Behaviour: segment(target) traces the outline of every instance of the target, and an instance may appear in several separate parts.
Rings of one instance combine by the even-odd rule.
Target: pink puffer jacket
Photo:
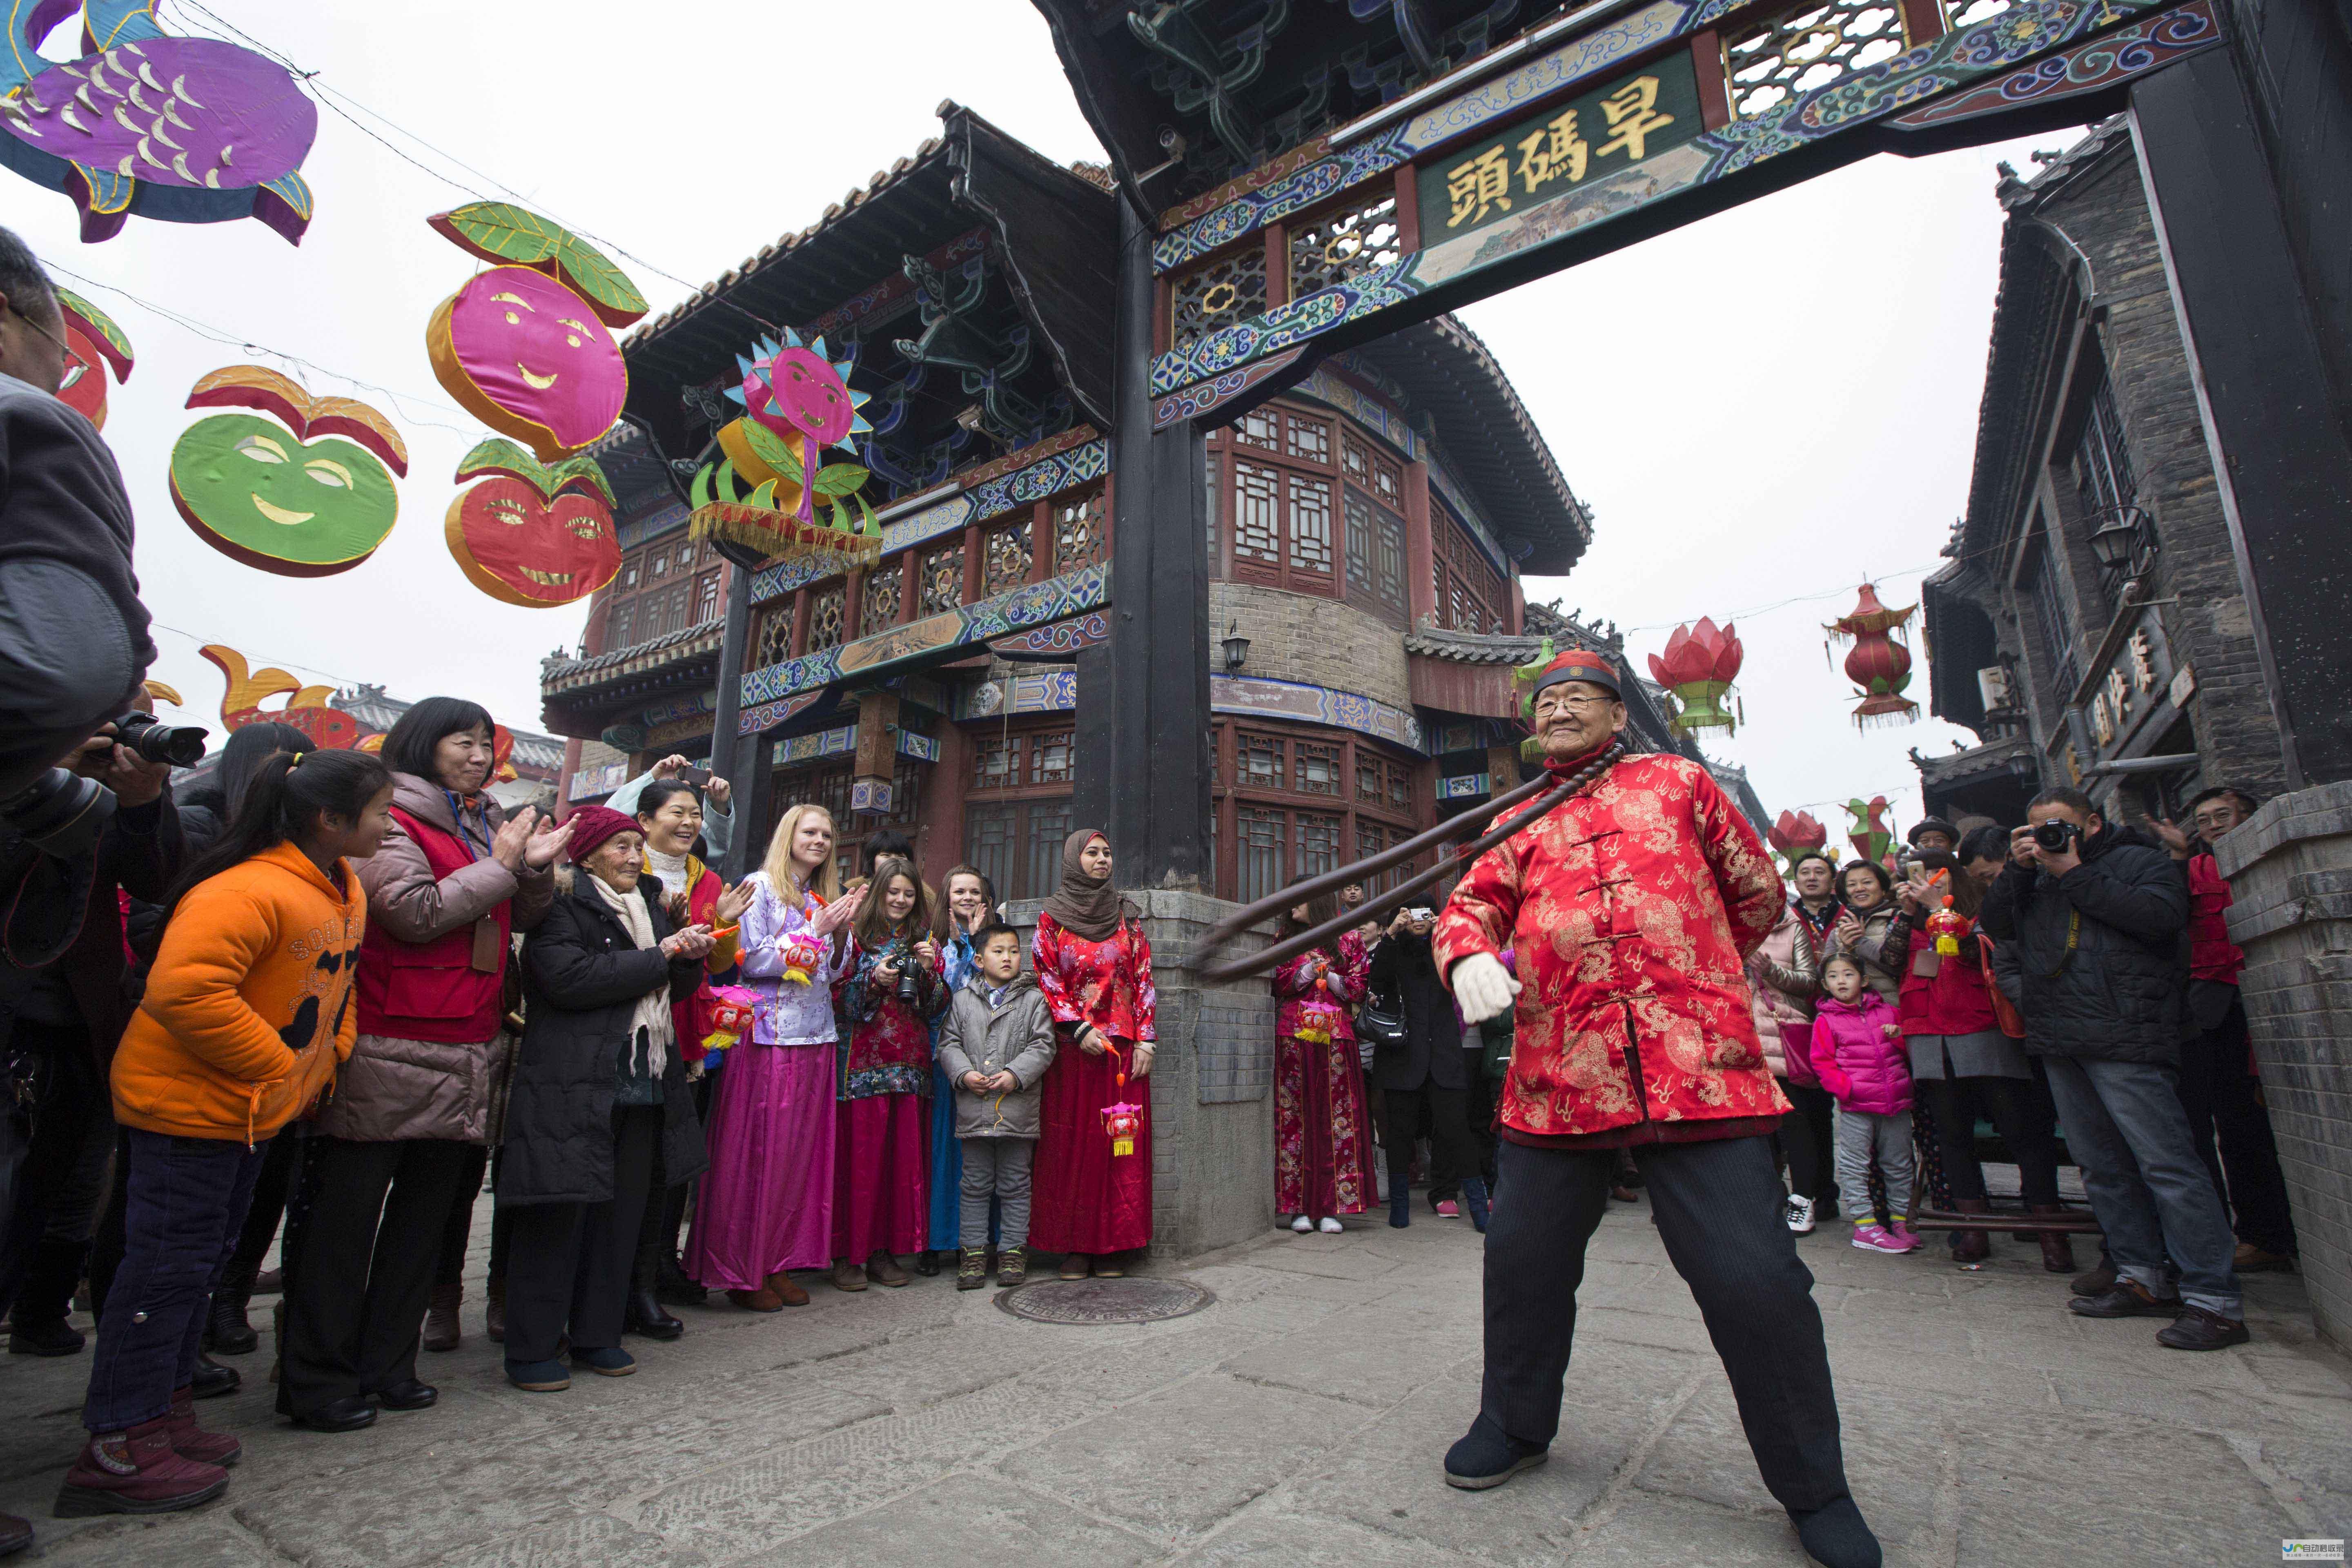
[[[1825,996],[1819,1004],[1812,1029],[1812,1062],[1822,1084],[1846,1110],[1889,1116],[1910,1109],[1913,1101],[1906,1044],[1899,1032],[1900,1018],[1895,1009],[1874,992],[1867,991],[1853,1004]]]

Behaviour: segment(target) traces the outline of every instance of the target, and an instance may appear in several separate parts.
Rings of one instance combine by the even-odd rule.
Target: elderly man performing
[[[1436,956],[1466,1020],[1481,1021],[1516,1005],[1517,1040],[1499,1108],[1499,1203],[1487,1237],[1484,1274],[1486,1361],[1481,1415],[1445,1458],[1445,1480],[1465,1489],[1493,1487],[1543,1460],[1559,1424],[1585,1247],[1602,1215],[1618,1151],[1633,1151],[1670,1259],[1691,1288],[1726,1370],[1765,1484],[1789,1512],[1806,1551],[1829,1568],[1876,1568],[1882,1552],[1849,1492],[1821,1318],[1780,1211],[1783,1195],[1768,1138],[1788,1106],[1760,1057],[1742,965],[1780,916],[1781,887],[1763,843],[1701,765],[1675,755],[1622,755],[1617,736],[1628,721],[1615,668],[1601,655],[1577,649],[1554,659],[1536,682],[1532,723],[1554,778],[1584,785],[1566,803],[1479,858],[1454,892],[1434,935]],[[1517,980],[1500,955],[1515,952]]]

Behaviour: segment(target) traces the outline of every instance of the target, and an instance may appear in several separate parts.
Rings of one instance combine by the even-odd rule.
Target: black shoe
[[[656,1341],[671,1341],[680,1337],[685,1330],[684,1322],[664,1310],[655,1292],[651,1290],[636,1290],[631,1292],[627,1300],[624,1327],[625,1331]]]
[[[2118,1279],[2112,1258],[2103,1255],[2100,1263],[2094,1268],[2077,1276],[2071,1281],[2071,1289],[2077,1297],[2095,1297],[2112,1289]]]
[[[1884,1559],[1881,1545],[1867,1526],[1852,1497],[1845,1497],[1808,1513],[1790,1512],[1802,1544],[1811,1557],[1826,1568],[1881,1568]]]
[[[293,1417],[293,1425],[310,1430],[324,1433],[340,1433],[362,1429],[373,1424],[377,1417],[377,1410],[364,1397],[353,1395],[337,1399],[317,1409]]]
[[[62,1320],[43,1323],[11,1323],[8,1349],[11,1354],[28,1354],[45,1358],[58,1357],[78,1353],[85,1347],[86,1337]]]
[[[206,1352],[233,1355],[247,1354],[257,1347],[257,1335],[247,1321],[247,1310],[256,1269],[232,1261],[225,1269],[221,1284],[211,1295],[201,1346]]]
[[[1549,1458],[1549,1447],[1510,1437],[1482,1413],[1466,1436],[1450,1448],[1444,1460],[1444,1479],[1448,1485],[1464,1489],[1484,1489],[1501,1485],[1519,1472],[1543,1463]]]
[[[658,1276],[653,1295],[659,1304],[700,1306],[706,1304],[709,1293],[706,1288],[687,1278],[682,1273],[666,1272]]]
[[[437,1388],[413,1378],[375,1392],[374,1398],[381,1408],[403,1411],[429,1408],[437,1402]]]
[[[2184,1305],[2174,1323],[2156,1335],[2158,1344],[2182,1351],[2213,1351],[2250,1342],[2251,1334],[2243,1320],[2233,1320],[2193,1305]]]
[[[5,1557],[25,1550],[31,1546],[35,1538],[35,1531],[28,1521],[11,1515],[0,1514],[0,1557]]]
[[[936,1277],[940,1271],[940,1265],[937,1251],[926,1248],[916,1256],[916,1272],[922,1277]]]
[[[2112,1287],[2094,1296],[2076,1298],[2069,1301],[2069,1310],[2081,1316],[2106,1319],[2143,1316],[2174,1317],[2183,1312],[2183,1305],[2178,1298],[2158,1298],[2137,1282],[2120,1279]]]
[[[213,1362],[209,1356],[200,1353],[191,1379],[192,1397],[198,1399],[212,1398],[233,1393],[241,1386],[241,1375],[235,1368],[224,1366]]]

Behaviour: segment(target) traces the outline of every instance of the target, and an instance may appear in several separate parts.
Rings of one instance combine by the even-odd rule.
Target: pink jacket
[[[1819,1004],[1812,1028],[1812,1060],[1822,1084],[1847,1110],[1890,1116],[1909,1110],[1913,1101],[1906,1044],[1899,1032],[1900,1018],[1895,1009],[1874,992],[1866,991],[1857,1002],[1849,1003],[1824,996]],[[1899,1031],[1890,1036],[1890,1025]]]

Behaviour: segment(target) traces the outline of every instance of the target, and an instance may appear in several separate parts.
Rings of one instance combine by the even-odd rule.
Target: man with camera
[[[2042,1056],[2070,1152],[2078,1164],[2118,1275],[2112,1288],[2069,1303],[2076,1314],[2099,1318],[2164,1316],[2175,1321],[2156,1336],[2168,1348],[2208,1352],[2247,1342],[2228,1217],[2213,1181],[2198,1154],[2175,1084],[2187,1021],[2189,890],[2180,869],[2160,844],[2137,828],[2111,826],[2082,792],[2059,786],[2038,794],[2011,839],[2011,862],[1989,892],[1979,922],[2000,943],[2015,945],[2028,1050]]]

